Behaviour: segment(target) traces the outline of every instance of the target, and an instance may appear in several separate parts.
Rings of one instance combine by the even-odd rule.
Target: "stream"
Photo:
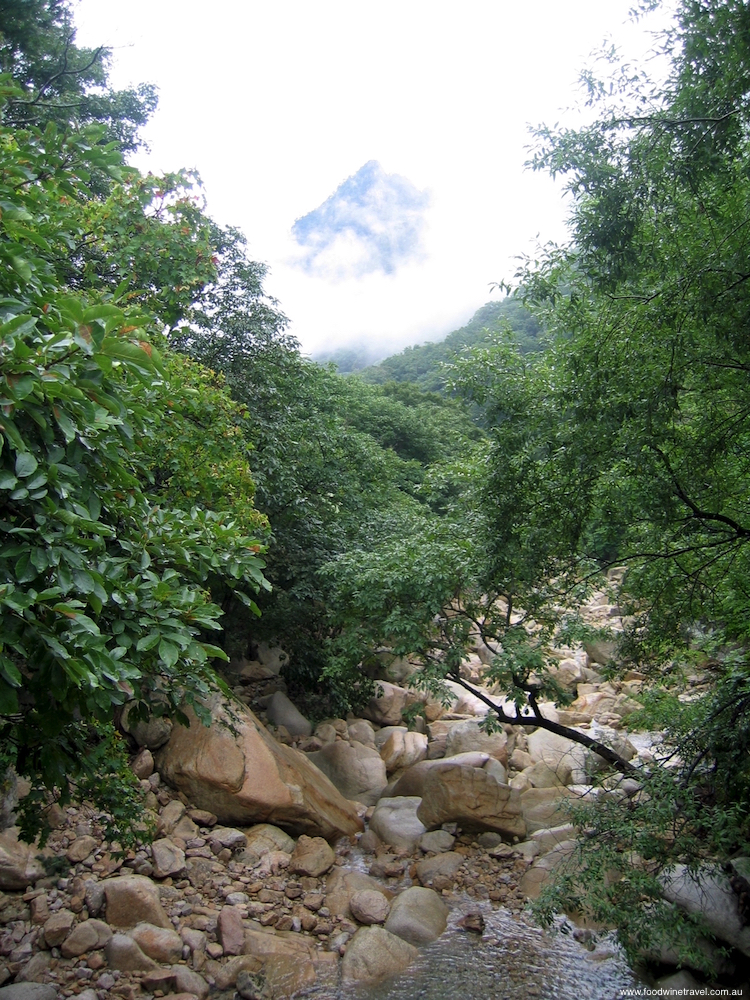
[[[545,931],[522,915],[515,915],[503,909],[494,910],[490,904],[465,897],[452,907],[447,930],[437,941],[421,949],[420,958],[403,974],[375,983],[316,989],[308,995],[315,1000],[489,1000],[616,1000],[624,989],[641,987],[645,984],[632,972],[614,944],[605,938],[592,952],[559,928],[572,926],[561,920],[557,930]],[[457,923],[468,911],[482,911],[486,928],[481,936],[458,927]]]

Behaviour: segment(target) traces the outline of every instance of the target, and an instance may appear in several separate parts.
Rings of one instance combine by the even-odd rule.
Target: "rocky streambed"
[[[49,810],[53,833],[44,852],[19,842],[15,828],[0,833],[0,1000],[140,998],[282,998],[309,991],[321,998],[452,997],[459,988],[466,1000],[487,995],[605,1000],[635,982],[608,939],[565,925],[570,934],[552,935],[534,926],[523,910],[576,845],[566,805],[594,791],[601,760],[579,745],[543,730],[507,729],[489,734],[480,727],[486,705],[457,686],[452,706],[422,703],[422,726],[405,726],[403,713],[420,697],[397,672],[410,666],[393,662],[362,717],[326,720],[314,729],[289,700],[279,673],[284,653],[261,646],[258,659],[233,665],[234,704],[216,694],[210,703],[213,725],[173,726],[165,719],[121,724],[136,748],[131,762],[156,829],[154,841],[122,856],[104,838],[104,816],[93,802]],[[649,760],[651,739],[628,740],[625,726],[642,678],[629,674],[618,684],[603,680],[596,667],[608,650],[559,650],[556,677],[577,697],[565,711],[545,706],[546,716],[603,736],[624,756]],[[718,882],[712,897],[719,938],[750,957],[750,937],[731,891]],[[482,649],[465,663],[466,677],[481,686],[484,670]],[[638,782],[626,778],[608,792],[623,798],[639,794]],[[692,907],[691,886],[684,882],[672,892],[677,904]],[[671,984],[686,988],[697,985],[686,972]]]

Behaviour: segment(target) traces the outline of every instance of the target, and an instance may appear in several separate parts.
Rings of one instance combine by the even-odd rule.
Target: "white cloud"
[[[360,277],[377,272],[392,276],[400,266],[423,256],[422,238],[424,226],[424,213],[429,204],[429,194],[420,191],[403,176],[386,173],[377,161],[371,160],[341,184],[331,196],[317,208],[296,220],[292,228],[292,236],[303,252],[295,263],[309,273],[334,281]]]

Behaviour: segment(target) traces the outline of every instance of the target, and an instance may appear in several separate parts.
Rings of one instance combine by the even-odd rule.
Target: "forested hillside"
[[[588,77],[593,122],[578,130],[539,128],[531,166],[565,179],[573,206],[569,242],[518,273],[518,295],[484,306],[463,329],[347,378],[302,356],[280,305],[264,292],[265,266],[248,258],[245,236],[210,219],[195,174],[143,175],[126,162],[155,103],[149,87],[117,93],[108,88],[106,52],[76,47],[69,5],[53,0],[16,0],[0,9],[0,690],[0,771],[28,778],[23,829],[36,831],[49,800],[96,793],[123,844],[136,836],[134,782],[114,720],[127,700],[136,716],[202,714],[223,662],[265,638],[285,645],[289,691],[315,719],[356,709],[372,690],[367,667],[383,651],[421,664],[411,683],[441,698],[446,678],[466,687],[461,665],[479,641],[490,652],[487,679],[497,697],[486,726],[537,727],[592,745],[596,738],[561,726],[539,706],[570,700],[550,669],[549,649],[589,636],[576,610],[610,567],[623,567],[617,610],[626,625],[613,674],[636,669],[644,682],[643,724],[663,732],[668,755],[635,772],[615,748],[593,745],[611,766],[579,825],[581,853],[575,876],[558,878],[538,906],[543,918],[564,907],[616,927],[632,959],[666,942],[696,968],[707,968],[700,920],[664,899],[664,876],[678,865],[711,872],[750,856],[750,283],[750,10],[739,0],[682,0],[663,42],[672,70],[662,86],[614,64],[606,81]],[[697,698],[686,680],[697,669],[706,682]]]
[[[520,298],[509,296],[499,301],[489,302],[479,309],[466,325],[447,335],[444,340],[408,347],[402,351],[362,370],[360,374],[365,381],[378,384],[390,381],[414,383],[429,391],[442,391],[445,381],[445,366],[450,364],[467,349],[488,344],[499,337],[505,337],[518,344],[523,352],[538,350],[542,344],[542,329],[538,320],[532,312],[524,306]]]

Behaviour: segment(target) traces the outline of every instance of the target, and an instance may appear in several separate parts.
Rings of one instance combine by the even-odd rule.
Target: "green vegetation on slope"
[[[525,352],[538,350],[542,341],[542,330],[538,320],[519,298],[507,297],[502,300],[488,303],[479,309],[465,326],[451,333],[443,341],[407,347],[403,351],[361,371],[360,375],[365,381],[377,384],[388,382],[411,382],[428,391],[437,392],[443,390],[446,375],[445,366],[453,362],[466,349],[494,342],[499,337],[508,337]]]

